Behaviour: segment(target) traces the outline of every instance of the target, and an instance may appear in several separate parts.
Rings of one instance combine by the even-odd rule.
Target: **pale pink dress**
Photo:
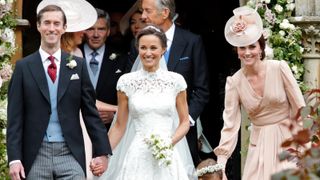
[[[262,97],[256,94],[244,74],[242,69],[232,76],[227,78],[225,100],[225,109],[223,113],[224,125],[221,134],[220,145],[213,150],[218,158],[218,163],[226,163],[234,150],[237,143],[238,133],[241,123],[241,113],[240,108],[244,108],[247,113],[252,124],[249,147],[242,178],[244,180],[269,180],[272,174],[286,168],[296,167],[296,163],[286,161],[280,162],[277,155],[284,150],[280,145],[286,139],[291,137],[292,135],[286,125],[292,122],[297,111],[300,107],[305,106],[304,98],[294,77],[289,67],[285,61],[269,60],[265,60],[266,66],[266,72],[264,92]]]

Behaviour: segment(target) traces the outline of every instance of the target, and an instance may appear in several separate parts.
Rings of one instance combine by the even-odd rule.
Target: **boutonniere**
[[[114,53],[112,53],[109,57],[110,60],[115,60],[118,56],[118,54]]]
[[[77,66],[77,62],[74,60],[72,55],[70,55],[67,59],[68,63],[65,65],[67,66],[71,69],[75,68]]]

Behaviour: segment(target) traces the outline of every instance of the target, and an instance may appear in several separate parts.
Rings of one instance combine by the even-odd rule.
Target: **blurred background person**
[[[144,21],[141,16],[142,16],[141,7],[140,9],[141,4],[140,0],[137,0],[133,5],[126,13],[122,18],[120,22],[120,30],[127,40],[128,48],[128,56],[131,63],[133,64],[137,56],[138,52],[136,46],[135,37],[139,30],[146,26],[145,22]]]
[[[97,9],[98,18],[94,25],[89,28],[85,31],[85,42],[81,48],[85,58],[91,82],[95,89],[96,93],[96,97],[98,101],[100,101],[97,105],[101,118],[108,130],[113,119],[115,111],[117,110],[117,103],[116,84],[120,76],[126,72],[127,72],[128,57],[120,52],[110,44],[106,43],[106,41],[110,34],[110,18],[109,14],[105,11],[101,9]],[[110,107],[109,110],[99,106],[104,103]]]

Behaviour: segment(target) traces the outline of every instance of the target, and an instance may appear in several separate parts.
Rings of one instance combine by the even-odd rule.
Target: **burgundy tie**
[[[49,59],[51,63],[48,67],[48,73],[53,83],[54,83],[56,79],[57,67],[54,60],[55,59],[54,56],[51,55],[47,58]]]

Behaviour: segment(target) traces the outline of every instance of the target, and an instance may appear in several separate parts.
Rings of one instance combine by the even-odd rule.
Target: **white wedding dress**
[[[152,134],[157,134],[164,136],[171,137],[174,133],[179,122],[176,110],[176,97],[178,93],[186,89],[187,85],[182,76],[176,73],[160,69],[152,73],[140,69],[138,71],[126,74],[120,77],[117,85],[117,89],[125,93],[128,97],[129,115],[128,123],[126,131],[120,142],[113,152],[113,156],[110,157],[108,169],[99,179],[102,180],[182,180],[197,179],[194,172],[194,167],[189,150],[185,137],[174,146],[172,164],[168,166],[159,166],[158,161],[154,159],[150,150],[144,140],[148,136]]]

